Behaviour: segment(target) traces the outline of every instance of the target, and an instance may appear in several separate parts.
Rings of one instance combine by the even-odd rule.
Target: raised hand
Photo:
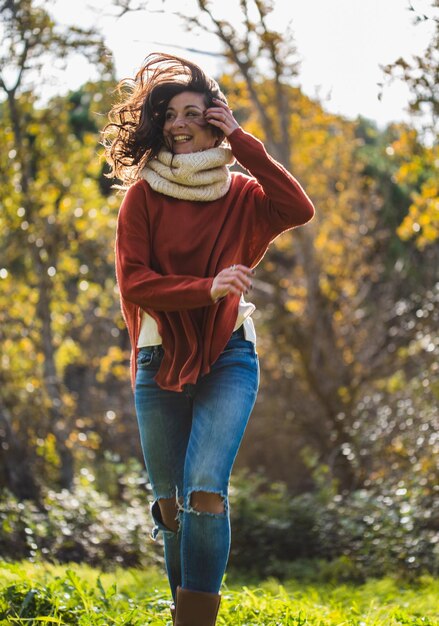
[[[223,132],[225,136],[229,136],[233,131],[240,126],[234,117],[232,111],[225,103],[218,99],[214,98],[213,101],[215,105],[205,110],[204,115],[207,122],[219,128]]]

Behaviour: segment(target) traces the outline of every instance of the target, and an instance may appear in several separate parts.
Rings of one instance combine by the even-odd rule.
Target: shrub
[[[342,496],[322,490],[297,496],[289,495],[284,484],[269,484],[264,478],[244,474],[235,477],[231,494],[231,508],[233,537],[230,561],[232,567],[245,570],[259,576],[289,577],[295,574],[309,576],[310,560],[314,563],[313,572],[318,578],[340,580],[363,580],[368,577],[386,574],[418,575],[422,573],[438,574],[439,568],[439,504],[433,493],[428,493],[421,486],[380,485],[379,490],[358,490]]]
[[[64,490],[57,492],[50,489],[42,489],[42,498],[39,505],[29,500],[19,501],[10,493],[3,492],[0,502],[0,552],[4,558],[40,558],[62,562],[81,562],[103,566],[113,564],[131,566],[161,561],[161,551],[158,545],[150,539],[151,525],[148,500],[144,485],[145,480],[140,471],[125,479],[126,485],[122,499],[116,504],[107,495],[96,491],[87,477],[79,476],[72,491]]]
[[[232,571],[258,577],[317,579],[328,581],[361,581],[367,578],[389,574],[416,576],[424,573],[437,574],[439,570],[439,502],[422,487],[414,485],[407,487],[380,484],[379,490],[360,490],[341,496],[324,489],[296,496],[289,494],[285,485],[280,483],[270,484],[264,477],[241,473],[234,476],[230,494],[232,530],[232,545],[229,564]],[[17,559],[24,558],[84,562],[105,568],[116,565],[145,566],[163,561],[161,541],[150,540],[151,522],[148,502],[151,498],[146,476],[139,466],[130,465],[121,474],[122,487],[116,502],[96,490],[87,474],[80,475],[72,491],[43,490],[43,499],[39,505],[29,500],[20,502],[10,494],[4,492],[0,504],[0,552],[4,558]]]

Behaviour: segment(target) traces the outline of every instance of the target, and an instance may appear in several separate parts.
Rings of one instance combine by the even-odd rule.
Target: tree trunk
[[[72,451],[66,446],[70,432],[67,417],[63,412],[61,388],[61,383],[57,374],[55,364],[55,353],[51,317],[51,295],[52,285],[47,271],[50,263],[44,263],[41,259],[39,251],[36,247],[32,246],[33,261],[36,269],[38,284],[38,291],[37,316],[41,324],[40,344],[44,357],[44,382],[49,401],[49,414],[51,428],[56,438],[57,450],[60,460],[60,486],[68,489],[72,487],[74,475],[74,461]],[[31,155],[27,153],[27,148],[23,135],[19,108],[13,91],[7,91],[9,110],[13,128],[17,159],[20,164],[20,179],[23,204],[26,208],[29,221],[35,220],[39,209],[34,203],[30,190],[32,176],[30,168]],[[56,241],[52,247],[56,250]],[[56,256],[52,249],[52,257]]]
[[[41,325],[41,346],[44,356],[44,376],[45,388],[50,402],[49,411],[51,428],[55,436],[60,463],[60,470],[59,481],[62,488],[71,489],[74,477],[74,460],[72,452],[67,444],[70,432],[68,417],[63,410],[63,404],[61,390],[61,382],[56,371],[55,358],[55,352],[51,319],[51,293],[52,287],[46,264],[41,261],[37,249],[34,256],[38,268],[39,282],[38,288],[39,294],[37,306],[37,316]]]
[[[27,453],[28,447],[19,441],[12,427],[12,418],[8,410],[0,400],[0,447],[1,451],[0,458],[0,488],[5,488],[12,492],[19,500],[26,499],[39,500],[40,496],[39,486],[36,482],[29,462]]]

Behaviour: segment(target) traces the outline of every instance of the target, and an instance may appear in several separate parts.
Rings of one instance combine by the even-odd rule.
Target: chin
[[[190,153],[195,151],[193,147],[190,145],[174,145],[173,150],[175,154],[183,154]]]

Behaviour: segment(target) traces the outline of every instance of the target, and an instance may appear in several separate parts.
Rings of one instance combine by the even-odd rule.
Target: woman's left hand
[[[218,99],[214,98],[213,99],[215,106],[207,108],[204,115],[207,122],[219,128],[223,132],[225,136],[229,136],[233,131],[239,128],[239,124],[234,117],[232,111],[225,103]]]

